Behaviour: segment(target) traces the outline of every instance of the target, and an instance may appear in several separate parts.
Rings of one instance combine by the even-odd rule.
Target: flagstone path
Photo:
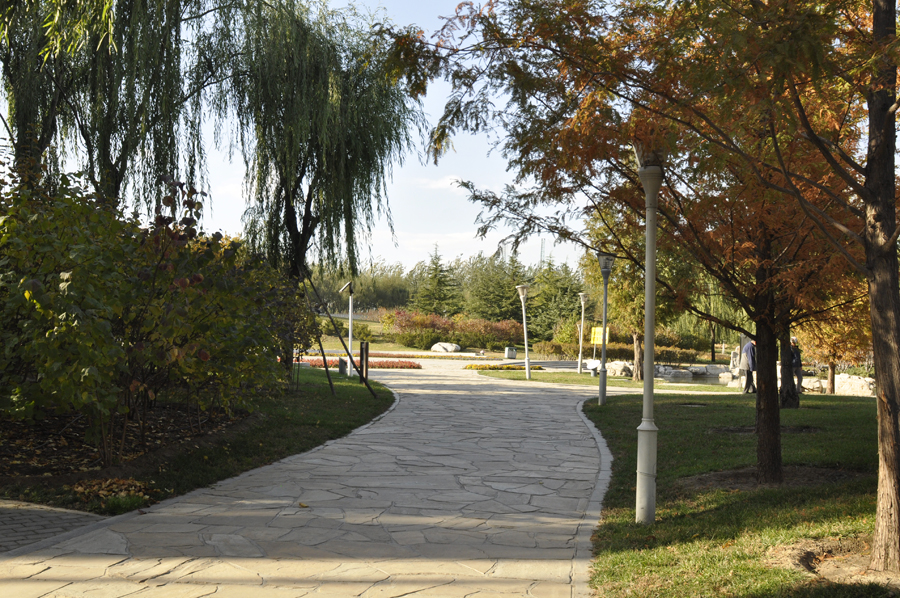
[[[0,557],[0,595],[17,597],[135,597],[198,598],[203,596],[318,597],[579,597],[591,595],[587,582],[591,531],[596,525],[612,459],[604,442],[580,413],[580,402],[596,394],[596,388],[518,383],[481,377],[454,361],[423,360],[423,371],[373,371],[373,376],[393,389],[399,398],[394,408],[377,421],[325,446],[135,513],[108,519]]]

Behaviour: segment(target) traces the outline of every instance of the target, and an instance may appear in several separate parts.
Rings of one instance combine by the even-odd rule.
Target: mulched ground
[[[38,421],[25,422],[0,419],[0,484],[27,480],[28,478],[61,476],[79,478],[91,477],[91,473],[100,470],[102,465],[98,449],[86,440],[89,430],[89,418],[74,414],[52,415]],[[189,407],[182,404],[169,404],[148,411],[143,438],[138,423],[130,422],[127,428],[121,462],[127,463],[145,454],[167,446],[224,429],[246,418],[249,413],[241,412],[230,416],[222,412],[201,415],[199,428],[195,410],[189,415]]]

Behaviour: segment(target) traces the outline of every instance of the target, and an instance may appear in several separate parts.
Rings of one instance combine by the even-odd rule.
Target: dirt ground
[[[871,538],[836,538],[799,543],[794,545],[773,547],[770,551],[768,562],[771,566],[794,568],[805,571],[825,581],[845,584],[858,583],[876,583],[900,590],[900,574],[870,571],[868,567],[871,554]],[[681,484],[688,489],[712,489],[717,488],[746,491],[771,486],[757,483],[755,467],[737,470],[708,473],[681,480]],[[864,478],[866,474],[823,468],[790,466],[784,468],[784,486],[794,487],[811,486],[827,483],[838,483]]]

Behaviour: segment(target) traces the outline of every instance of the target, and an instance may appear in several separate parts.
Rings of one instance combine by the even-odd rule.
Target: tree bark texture
[[[634,364],[632,380],[635,381],[643,381],[643,356],[642,341],[640,335],[632,332],[634,352]]]
[[[828,369],[827,382],[826,393],[834,395],[836,391],[835,384],[836,364],[833,362],[828,362]]]
[[[767,321],[759,321],[756,326],[757,338],[756,352],[757,376],[757,474],[760,483],[779,483],[783,481],[780,435],[780,409],[776,369],[777,353],[777,337]]]
[[[793,358],[790,341],[789,332],[786,332],[779,336],[780,356],[781,385],[779,392],[779,397],[781,408],[790,408],[797,409],[800,405],[800,400],[794,377]]]
[[[875,370],[878,380],[877,400],[879,464],[876,519],[870,568],[877,571],[900,571],[900,450],[900,409],[897,404],[900,390],[900,292],[896,243],[892,238],[896,225],[895,166],[896,139],[895,116],[892,109],[896,91],[896,65],[892,62],[890,52],[881,50],[882,59],[873,78],[868,96],[868,157],[865,187],[869,193],[865,199],[866,209],[865,247]],[[884,44],[894,43],[896,36],[896,3],[892,0],[874,0],[873,5],[873,45],[877,48]]]

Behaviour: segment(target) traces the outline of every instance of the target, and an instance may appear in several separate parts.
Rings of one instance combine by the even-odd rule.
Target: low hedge
[[[538,359],[577,360],[579,347],[577,343],[561,343],[553,341],[542,341],[534,344],[532,348]],[[673,347],[664,347],[656,346],[655,351],[655,362],[664,364],[692,363],[708,358],[708,353],[686,349],[680,349]],[[633,344],[609,342],[607,346],[607,359],[611,361],[631,361],[635,358]],[[592,345],[584,345],[583,357],[593,355],[593,349]],[[600,352],[598,347],[598,357]]]
[[[477,370],[481,371],[490,370],[494,371],[497,370],[502,370],[506,371],[511,370],[524,370],[526,369],[524,365],[501,365],[479,364],[469,364],[463,369],[472,370]],[[543,370],[544,368],[539,365],[533,365],[529,367],[532,370]]]

